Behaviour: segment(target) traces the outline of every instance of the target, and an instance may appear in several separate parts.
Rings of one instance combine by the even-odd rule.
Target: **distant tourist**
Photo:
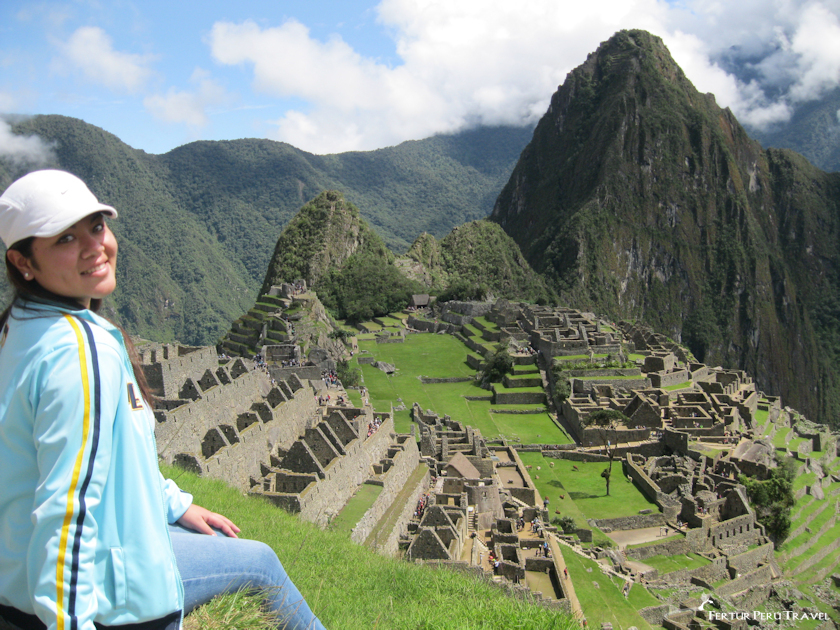
[[[192,503],[192,497],[160,475],[153,433],[152,397],[129,338],[98,313],[102,300],[116,289],[117,242],[105,219],[118,216],[115,208],[100,203],[80,179],[60,170],[35,171],[14,182],[0,198],[0,235],[6,246],[6,271],[14,293],[13,301],[0,317],[0,460],[0,581],[0,619],[22,628],[79,628],[129,627],[153,630],[179,629],[182,616],[216,595],[244,588],[264,589],[268,606],[280,616],[292,616],[288,628],[323,628],[289,578],[272,549],[260,542],[237,539],[238,528],[227,518]]]

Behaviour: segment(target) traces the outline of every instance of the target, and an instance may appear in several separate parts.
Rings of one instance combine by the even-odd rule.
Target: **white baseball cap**
[[[27,237],[48,237],[55,236],[85,217],[97,212],[102,212],[112,217],[117,217],[118,213],[113,207],[99,203],[82,180],[67,172],[56,170],[41,170],[29,173],[12,183],[0,197],[0,237],[8,247]]]

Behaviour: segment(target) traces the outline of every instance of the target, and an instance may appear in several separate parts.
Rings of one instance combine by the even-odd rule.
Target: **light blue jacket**
[[[120,625],[162,618],[183,609],[183,592],[166,526],[182,516],[193,498],[160,476],[153,427],[153,415],[142,398],[119,330],[89,310],[74,311],[51,304],[27,302],[33,309],[14,308],[0,339],[0,540],[0,603],[37,616],[51,629],[94,630],[94,621],[104,625]]]

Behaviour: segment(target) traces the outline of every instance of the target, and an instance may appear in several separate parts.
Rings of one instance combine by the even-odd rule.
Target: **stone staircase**
[[[220,345],[221,352],[234,356],[252,357],[258,353],[264,344],[275,344],[294,343],[294,335],[290,331],[289,324],[279,315],[292,304],[288,299],[263,294],[249,311],[233,322],[230,330],[223,339]]]

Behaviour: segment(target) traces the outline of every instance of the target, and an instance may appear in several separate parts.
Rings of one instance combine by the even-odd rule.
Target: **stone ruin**
[[[551,533],[557,530],[548,525],[548,512],[537,506],[540,501],[536,488],[516,451],[503,443],[489,444],[478,431],[455,421],[424,412],[415,403],[411,415],[421,430],[421,455],[432,471],[432,487],[417,506],[400,545],[409,560],[431,562],[471,571],[487,579],[502,583],[515,592],[530,592],[545,604],[571,610],[564,586],[562,556]],[[543,521],[538,531],[529,529],[535,518]],[[520,528],[520,523],[526,521],[529,526]],[[546,556],[543,551],[547,547],[550,551]]]
[[[394,434],[392,414],[376,414],[370,406],[356,407],[318,404],[317,393],[323,385],[318,371],[316,383],[289,371],[281,381],[274,378],[252,360],[218,355],[214,348],[152,344],[140,349],[141,366],[157,400],[154,411],[159,458],[167,463],[181,466],[198,474],[219,478],[240,489],[257,495],[324,527],[364,483],[379,485],[384,489],[361,521],[354,539],[362,538],[363,531],[370,531],[390,508],[420,465],[420,454],[413,436]],[[378,539],[377,548],[386,553],[396,553],[399,535],[405,531],[411,512],[398,505],[402,514],[391,521],[391,528]],[[428,486],[428,474],[416,476],[411,496],[421,495]]]
[[[353,531],[352,539],[391,554],[403,553],[408,559],[469,570],[519,593],[537,591],[546,603],[570,609],[559,545],[574,545],[573,539],[548,524],[549,515],[515,449],[503,441],[489,442],[476,430],[456,420],[412,407],[412,435],[396,435],[390,414],[374,414],[370,407],[318,406],[319,374],[302,365],[266,376],[242,359],[217,360],[210,349],[165,346],[149,350],[143,360],[148,378],[162,398],[155,412],[162,458],[226,480],[324,526],[363,483],[381,485],[383,492]],[[609,436],[624,473],[661,511],[589,522],[607,533],[655,526],[671,533],[659,543],[621,552],[599,549],[576,552],[591,554],[620,579],[658,584],[694,584],[738,602],[780,578],[771,543],[750,507],[737,475],[766,476],[774,464],[772,443],[755,437],[767,428],[796,425],[787,437],[790,455],[803,461],[818,479],[801,490],[819,497],[823,487],[837,478],[808,457],[813,450],[836,455],[836,436],[802,422],[776,398],[762,395],[744,371],[713,368],[694,362],[682,347],[638,324],[607,325],[591,314],[563,308],[534,306],[498,300],[494,303],[449,303],[435,313],[409,312],[408,331],[452,332],[480,356],[489,351],[462,330],[470,322],[486,342],[507,343],[518,365],[537,363],[549,376],[549,403],[559,411],[557,420],[578,444],[565,447],[539,447],[545,456],[583,461],[607,461],[601,427],[591,425],[587,417],[599,410],[616,410],[629,419]],[[564,400],[554,398],[551,363],[607,356],[623,361],[631,352],[644,357],[635,368],[568,370],[573,393]],[[648,556],[695,552],[709,561],[703,568],[661,575],[642,565]],[[665,606],[640,611],[651,624],[684,627],[683,612]],[[290,334],[263,352],[269,358],[300,356]],[[397,509],[396,526],[383,533],[378,523]],[[580,526],[576,533],[580,541],[592,540],[592,531]],[[490,330],[475,319],[481,316],[498,327]],[[470,355],[470,365],[479,370],[482,359]],[[757,411],[766,412],[767,420],[758,426]],[[375,421],[380,427],[372,435],[365,429]]]

